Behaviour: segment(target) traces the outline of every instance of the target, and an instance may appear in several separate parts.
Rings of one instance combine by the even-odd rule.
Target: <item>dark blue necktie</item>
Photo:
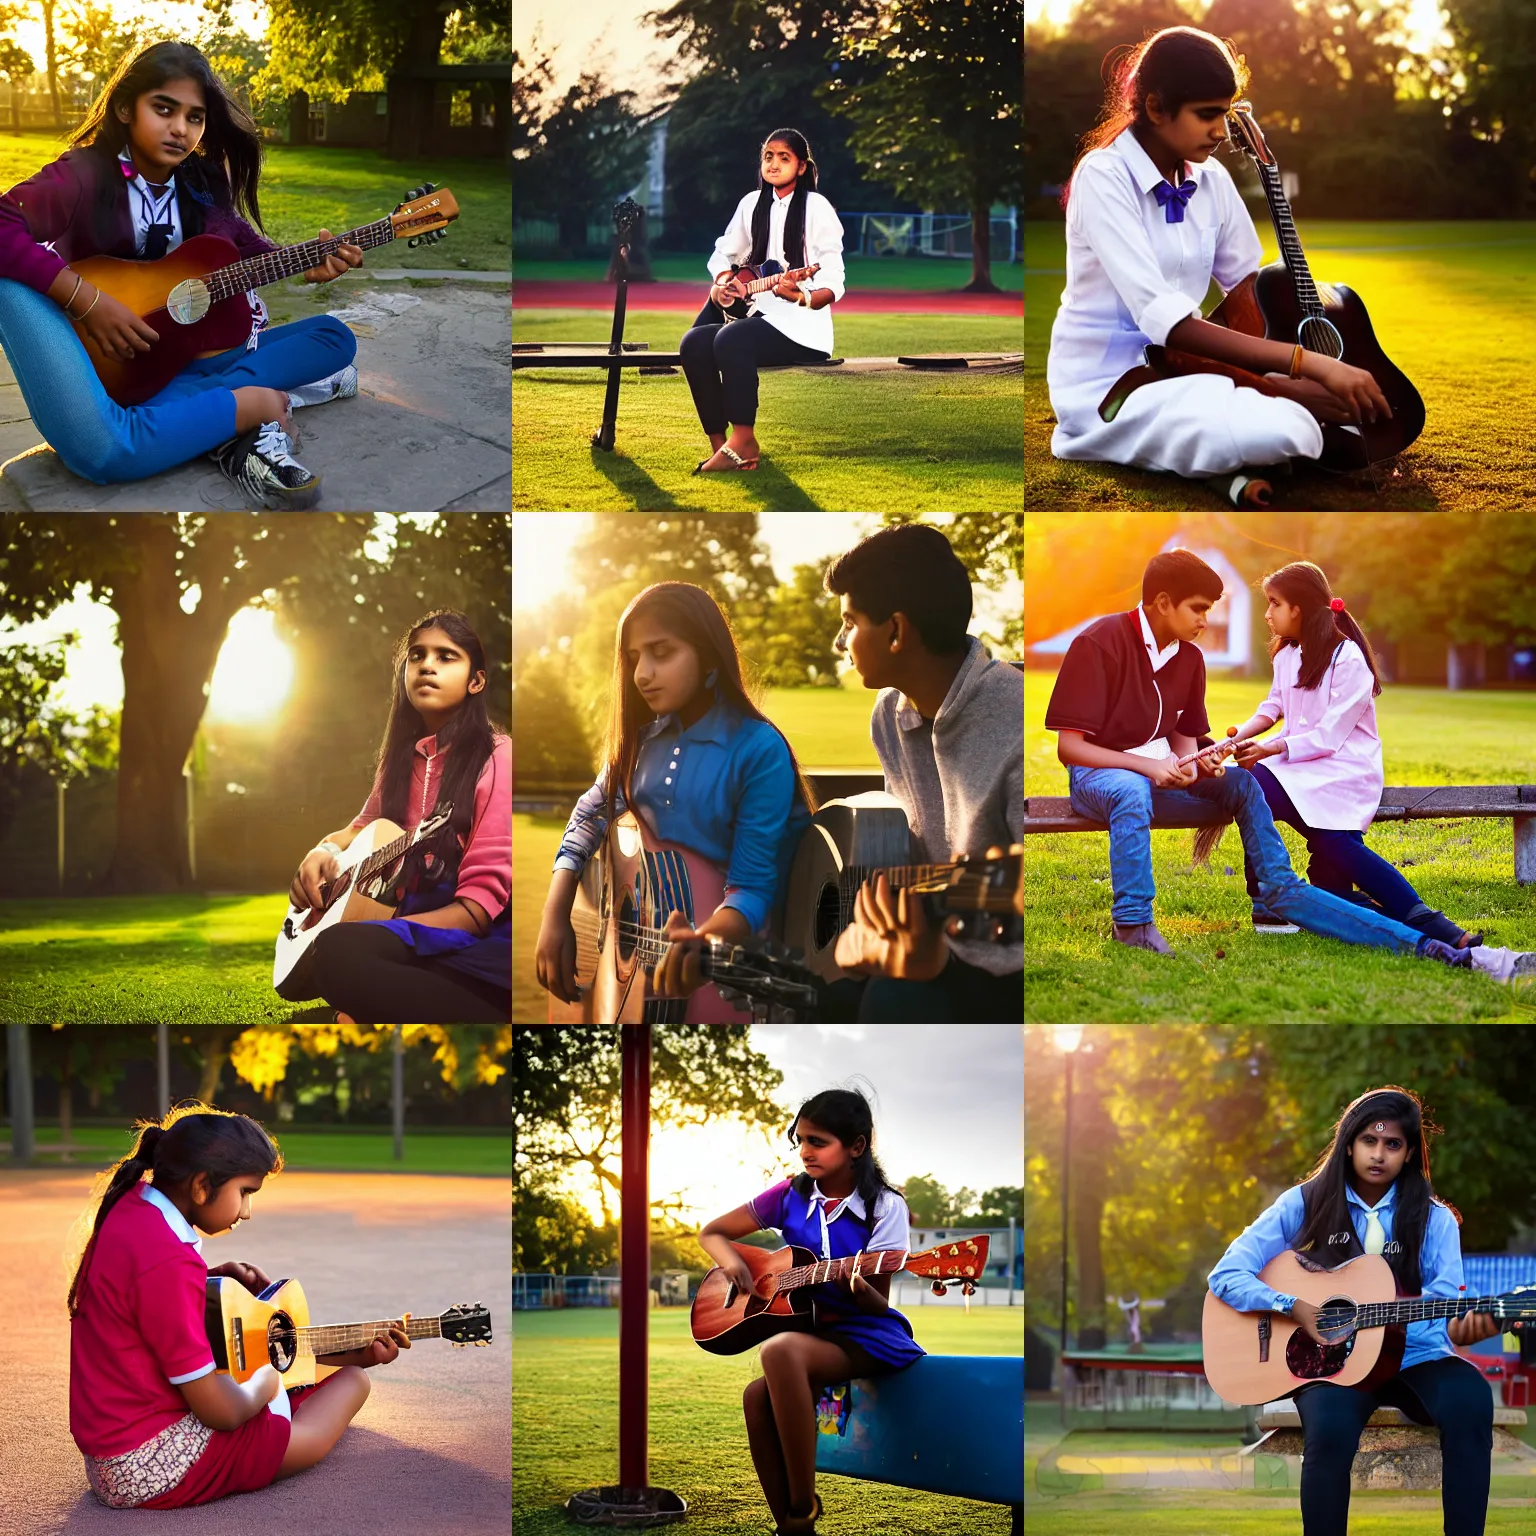
[[[1186,180],[1176,188],[1165,181],[1158,183],[1153,190],[1157,203],[1164,208],[1166,223],[1173,224],[1183,222],[1186,208],[1190,199],[1197,189],[1197,184],[1192,180]]]

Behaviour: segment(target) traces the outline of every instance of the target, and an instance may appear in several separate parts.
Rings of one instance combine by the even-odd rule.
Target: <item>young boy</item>
[[[1502,981],[1536,968],[1536,960],[1512,951],[1481,947],[1460,951],[1382,915],[1298,880],[1256,780],[1245,769],[1212,769],[1206,760],[1181,768],[1178,759],[1197,750],[1197,737],[1207,732],[1204,658],[1195,643],[1223,589],[1220,576],[1190,551],[1177,548],[1155,556],[1145,569],[1141,607],[1094,621],[1074,639],[1058,675],[1046,715],[1046,728],[1058,732],[1058,759],[1068,767],[1073,811],[1109,826],[1114,938],[1123,944],[1169,955],[1170,948],[1153,921],[1154,885],[1149,832],[1155,817],[1235,820],[1256,871],[1262,905],[1269,912],[1320,935],[1480,969]]]
[[[958,853],[994,857],[1023,838],[1023,673],[993,658],[967,630],[973,612],[970,575],[938,528],[908,523],[876,532],[832,563],[823,579],[827,591],[840,596],[843,625],[835,647],[851,659],[866,688],[881,690],[872,714],[871,733],[889,793],[901,803],[909,821],[915,862],[944,862]],[[848,982],[831,988],[867,1022],[1022,1022],[1022,945],[948,938],[905,889],[892,894],[883,875],[865,884],[856,903],[856,921],[844,932],[834,956],[843,968],[879,972],[856,999]]]

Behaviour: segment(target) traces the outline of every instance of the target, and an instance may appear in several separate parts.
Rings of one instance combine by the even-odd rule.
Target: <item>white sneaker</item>
[[[1508,984],[1518,977],[1536,977],[1536,952],[1517,951],[1506,948],[1478,945],[1471,949],[1471,962],[1474,969],[1483,972],[1499,982]]]
[[[292,455],[293,441],[277,422],[268,422],[255,427],[216,450],[216,463],[250,500],[270,510],[303,510],[315,506],[320,496],[321,478],[304,467]]]
[[[320,404],[339,399],[354,398],[358,392],[358,374],[355,365],[349,365],[329,376],[288,391],[288,397],[291,409]]]

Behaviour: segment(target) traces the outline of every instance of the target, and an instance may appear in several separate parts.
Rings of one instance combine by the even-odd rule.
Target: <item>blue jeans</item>
[[[94,371],[85,350],[57,303],[16,280],[0,278],[0,340],[34,424],[68,469],[95,484],[110,484],[147,477],[207,452],[235,435],[235,388],[252,385],[288,390],[321,379],[353,362],[357,343],[350,329],[331,316],[312,317],[263,331],[256,349],[237,348],[192,363],[144,405],[124,408],[110,399]]]
[[[1404,924],[1298,880],[1256,779],[1244,770],[1230,766],[1223,777],[1203,777],[1184,790],[1154,789],[1149,779],[1133,770],[1074,767],[1069,768],[1072,807],[1076,813],[1108,824],[1114,922],[1128,925],[1152,922],[1154,891],[1149,832],[1154,818],[1215,822],[1229,817],[1237,822],[1246,856],[1252,860],[1260,899],[1269,910],[1312,932],[1351,943],[1417,954],[1424,936]]]
[[[1276,775],[1261,761],[1250,770],[1260,786],[1274,821],[1287,823],[1304,837],[1309,853],[1308,878],[1314,886],[1349,900],[1356,886],[1375,901],[1387,915],[1401,920],[1422,902],[1416,891],[1394,866],[1366,846],[1360,830],[1315,829],[1306,824]],[[1258,901],[1256,878],[1251,858],[1244,856],[1249,896]]]

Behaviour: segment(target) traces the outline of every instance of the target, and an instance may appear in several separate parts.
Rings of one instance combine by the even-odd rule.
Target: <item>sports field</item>
[[[887,289],[906,290],[955,291],[971,279],[970,261],[916,257],[874,257],[846,256],[845,265],[850,292]],[[517,281],[604,281],[608,263],[602,259],[543,260],[518,257],[515,268]],[[705,281],[703,253],[655,253],[650,262],[655,281],[700,283]],[[1018,263],[994,262],[991,273],[993,283],[1005,292],[1020,293],[1023,287],[1023,267]],[[632,301],[643,299],[644,287],[637,283],[630,291]]]
[[[1533,443],[1530,411],[1515,404],[1529,397],[1529,359],[1536,350],[1536,309],[1530,301],[1536,230],[1529,222],[1349,222],[1300,220],[1298,230],[1315,279],[1348,285],[1362,297],[1383,350],[1414,383],[1425,400],[1427,423],[1421,438],[1389,467],[1379,493],[1365,476],[1341,478],[1303,469],[1277,487],[1276,507],[1290,510],[1437,509],[1531,505],[1530,471]],[[1026,232],[1026,505],[1050,509],[1179,509],[1219,505],[1214,493],[1195,482],[1112,467],[1054,461],[1048,447],[1053,421],[1045,382],[1049,335],[1065,280],[1064,226],[1055,222],[1029,225]],[[1278,258],[1272,228],[1261,215],[1259,227],[1267,263]],[[1214,285],[1205,310],[1221,296]]]
[[[561,1504],[571,1493],[617,1479],[617,1308],[514,1314],[516,1368],[513,1386],[513,1529],[517,1536],[555,1536],[570,1529]],[[650,1312],[650,1482],[679,1494],[689,1505],[686,1527],[699,1536],[766,1536],[773,1525],[752,1471],[741,1412],[741,1391],[758,1372],[756,1351],[724,1358],[705,1354],[690,1340],[686,1310],[670,1307]],[[817,1486],[828,1512],[820,1527],[826,1536],[940,1536],[1007,1536],[1011,1519],[1005,1506],[949,1498],[833,1476],[818,1476]],[[1022,1353],[1023,1315],[1019,1308],[987,1306],[965,1313],[955,1308],[915,1307],[906,1310],[918,1342],[935,1354],[1005,1355]],[[934,1404],[934,1413],[964,1413],[964,1404]]]
[[[1312,1022],[1369,1023],[1531,1022],[1536,1016],[1536,992],[1499,986],[1484,976],[1307,934],[1256,936],[1242,875],[1241,844],[1231,827],[1205,870],[1192,868],[1190,830],[1152,832],[1157,924],[1177,953],[1173,958],[1127,949],[1112,941],[1107,834],[1056,834],[1026,838],[1026,1019],[1032,1022]],[[1528,692],[1457,692],[1390,685],[1376,702],[1388,784],[1509,783],[1529,777],[1529,743],[1536,734],[1536,696]],[[1530,888],[1515,884],[1510,824],[1493,818],[1380,824],[1367,834],[1368,846],[1400,866],[1424,900],[1495,945],[1536,950],[1536,912]],[[1055,674],[1030,670],[1025,675],[1025,794],[1066,795],[1068,779],[1043,720]],[[1266,690],[1257,679],[1211,679],[1207,687],[1209,717],[1218,731],[1248,718]],[[1306,846],[1290,828],[1279,828],[1295,867],[1305,878]]]
[[[756,432],[764,454],[758,471],[694,476],[691,471],[709,452],[683,374],[648,376],[627,368],[620,391],[615,450],[604,454],[588,441],[602,419],[607,374],[597,369],[518,369],[513,376],[514,509],[678,511],[808,510],[849,511],[902,507],[916,511],[1016,509],[1021,491],[1020,373],[876,371],[840,376],[838,369],[773,371],[762,376]],[[842,315],[835,321],[835,355],[850,358],[937,352],[1018,352],[1023,345],[1017,318],[944,315]],[[515,308],[514,342],[607,341],[611,316],[599,310]],[[644,298],[632,293],[624,339],[674,352],[690,317],[636,307]]]

